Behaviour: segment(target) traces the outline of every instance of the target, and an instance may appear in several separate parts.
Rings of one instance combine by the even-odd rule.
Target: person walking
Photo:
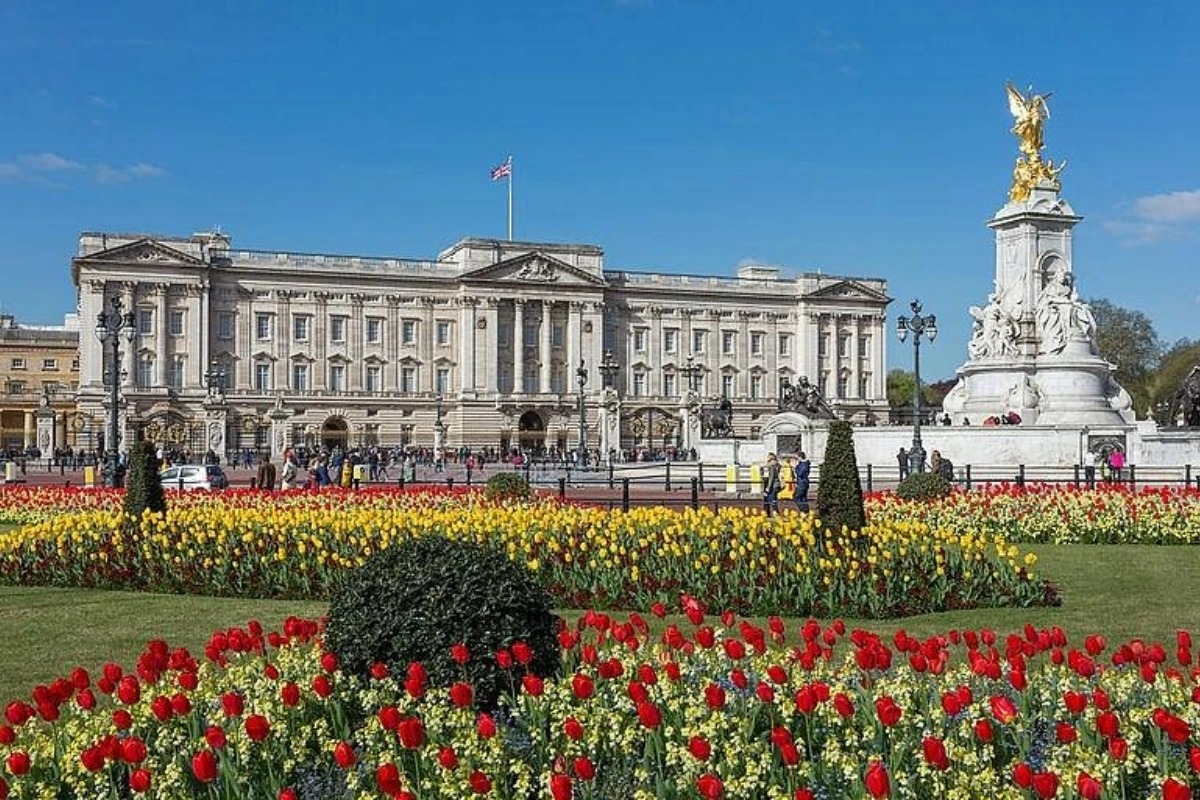
[[[798,454],[798,459],[794,465],[795,485],[794,499],[799,512],[806,513],[810,511],[808,497],[810,485],[811,464],[803,451]]]
[[[907,450],[902,446],[899,450],[897,456],[899,471],[899,480],[902,481],[909,476],[909,459]]]
[[[271,462],[268,455],[264,455],[257,472],[257,484],[259,488],[265,491],[271,491],[275,489],[276,473],[276,468]]]
[[[781,488],[781,468],[775,453],[769,453],[761,479],[764,496],[764,509],[768,517],[778,512],[778,495]]]
[[[777,499],[781,501],[785,501],[793,499],[795,495],[795,479],[794,466],[795,458],[791,457],[784,460],[780,465],[780,489]]]
[[[1111,452],[1109,458],[1109,465],[1111,469],[1112,479],[1119,484],[1122,480],[1122,471],[1125,465],[1125,457],[1121,450],[1114,448]]]
[[[281,475],[281,490],[289,490],[295,488],[298,469],[295,459],[295,454],[289,450],[284,454],[284,462]]]

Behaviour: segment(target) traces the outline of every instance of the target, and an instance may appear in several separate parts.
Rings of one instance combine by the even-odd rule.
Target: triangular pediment
[[[879,292],[853,280],[842,280],[805,295],[805,299],[819,299],[862,300],[887,303],[891,300],[886,294]]]
[[[144,264],[168,264],[198,266],[205,266],[203,261],[193,256],[150,239],[142,239],[137,241],[88,255],[84,260],[90,261]]]
[[[601,287],[605,285],[605,280],[551,256],[538,251],[534,251],[463,273],[460,279],[464,282],[487,282],[512,283],[530,286],[548,286],[552,287],[571,286]]]

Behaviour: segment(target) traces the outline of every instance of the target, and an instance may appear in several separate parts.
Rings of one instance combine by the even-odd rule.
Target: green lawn
[[[287,615],[320,616],[326,607],[320,602],[260,601],[81,590],[0,587],[0,704],[27,693],[34,684],[54,678],[80,663],[93,669],[111,658],[130,665],[146,641],[158,637],[198,652],[213,630],[258,619],[267,627],[277,626]],[[1200,632],[1200,598],[1190,588],[1200,583],[1200,547],[1110,546],[1033,546],[1040,559],[1039,572],[1060,586],[1064,601],[1062,608],[994,609],[936,614],[886,621],[846,620],[850,624],[889,633],[902,627],[915,636],[955,629],[991,627],[1003,632],[1019,629],[1027,621],[1039,627],[1060,625],[1077,644],[1085,633],[1102,632],[1113,642],[1138,636],[1170,641],[1179,627]]]

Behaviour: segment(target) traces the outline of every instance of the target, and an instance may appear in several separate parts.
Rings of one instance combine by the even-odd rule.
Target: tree
[[[128,456],[129,470],[126,483],[126,493],[124,501],[124,509],[127,515],[136,520],[140,519],[143,511],[147,509],[161,513],[167,509],[154,445],[146,440],[135,443]]]
[[[843,527],[857,531],[865,527],[865,514],[860,480],[853,441],[853,428],[847,421],[834,420],[829,423],[829,433],[823,462],[821,466],[818,496],[818,516],[824,529],[830,534],[837,535]]]
[[[1158,368],[1164,348],[1151,320],[1145,313],[1119,306],[1106,299],[1088,300],[1097,328],[1097,345],[1101,356],[1116,365],[1115,379],[1131,394],[1135,411],[1144,414],[1151,404],[1150,375]]]
[[[911,371],[896,368],[889,371],[887,378],[887,396],[890,408],[907,408],[912,406],[915,383],[914,377]]]
[[[1193,367],[1200,364],[1200,341],[1193,341],[1185,338],[1178,341],[1167,350],[1160,360],[1158,367],[1148,379],[1149,400],[1153,408],[1161,403],[1170,403],[1183,380],[1191,371]]]

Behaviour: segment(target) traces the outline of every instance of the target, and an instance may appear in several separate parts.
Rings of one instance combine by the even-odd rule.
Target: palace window
[[[551,372],[551,393],[562,394],[566,392],[564,371],[560,366],[554,366]]]
[[[406,319],[402,323],[402,344],[406,346],[415,346],[417,343],[417,320]]]
[[[153,309],[145,308],[139,308],[137,311],[137,333],[140,335],[151,335],[153,332]]]
[[[750,395],[751,399],[759,399],[762,395],[762,375],[756,374],[750,376]]]
[[[838,354],[840,358],[845,358],[849,356],[849,341],[850,337],[847,335],[843,335],[839,337]]]
[[[369,392],[378,392],[382,390],[381,369],[380,365],[368,365],[366,369],[365,378],[365,389]]]
[[[870,379],[870,373],[861,373],[859,379],[859,398],[868,398],[868,390]]]
[[[80,363],[78,358],[74,358],[71,363],[71,371],[78,372],[80,367]]]
[[[676,374],[671,372],[663,374],[663,394],[668,397],[672,397],[676,396]]]
[[[256,339],[259,341],[269,341],[272,337],[272,315],[265,313],[258,313],[255,318]]]
[[[846,374],[841,374],[838,379],[837,394],[837,398],[844,399],[848,397],[849,389],[849,376]]]
[[[565,332],[563,324],[554,324],[552,327],[552,347],[557,348],[561,348],[564,346]]]
[[[185,312],[182,310],[172,310],[169,314],[169,328],[168,333],[172,336],[184,336]]]
[[[829,334],[825,333],[820,335],[818,342],[818,354],[821,358],[828,356],[829,338]]]
[[[14,357],[11,361],[11,368],[14,370],[26,370],[26,359],[23,357]]]
[[[646,392],[646,373],[638,371],[633,374],[633,396],[638,397],[645,396]]]
[[[365,339],[368,344],[377,344],[381,342],[382,338],[383,319],[376,317],[368,317],[366,320],[366,334]]]
[[[168,377],[168,386],[173,389],[182,389],[184,381],[185,362],[183,358],[179,357],[175,357],[169,364]]]
[[[153,385],[154,379],[154,368],[153,357],[147,355],[143,355],[137,360],[135,377],[137,388],[149,388]]]
[[[46,358],[48,359],[43,359],[42,368],[43,371],[57,371],[57,360],[53,358]]]
[[[345,366],[342,364],[334,364],[330,366],[329,379],[329,390],[333,392],[344,392],[346,387],[345,376]]]
[[[234,338],[235,315],[231,312],[219,312],[217,315],[217,334],[218,338],[228,340]]]
[[[537,326],[528,324],[527,322],[523,322],[523,327],[522,342],[523,346],[527,348],[536,346],[537,342]]]
[[[436,392],[444,396],[450,392],[450,369],[443,367],[437,369],[436,376]]]
[[[536,364],[527,363],[524,365],[525,371],[522,383],[522,391],[525,393],[536,393],[539,389],[539,379],[538,368]]]
[[[736,334],[732,331],[722,331],[722,355],[733,355],[735,350],[736,340]]]
[[[255,387],[257,391],[264,392],[271,390],[271,365],[265,363],[255,364]]]
[[[336,343],[346,343],[346,335],[348,318],[344,316],[332,316],[330,319],[330,341]]]
[[[451,332],[451,326],[449,321],[441,320],[437,322],[436,333],[436,341],[438,346],[447,346],[450,344]]]
[[[724,374],[721,376],[722,396],[725,397],[730,397],[734,396],[734,376],[731,374]]]
[[[760,332],[751,332],[750,343],[751,354],[757,356],[761,356],[763,353],[764,334]]]
[[[309,338],[310,328],[310,316],[297,314],[293,316],[293,340],[296,342],[307,342]]]
[[[308,364],[299,363],[292,366],[292,387],[293,391],[307,391],[309,387],[308,385],[309,369]]]
[[[707,330],[693,330],[692,335],[693,340],[692,345],[692,350],[693,354],[702,354],[706,352]]]
[[[648,330],[645,328],[640,327],[634,329],[634,350],[637,352],[645,352],[647,348]]]
[[[668,329],[664,331],[664,352],[670,354],[674,354],[678,352],[678,347],[679,329]]]
[[[15,395],[25,394],[26,389],[26,385],[24,381],[9,381],[9,393]]]
[[[780,334],[778,342],[778,354],[782,357],[787,357],[791,355],[791,339],[790,335],[784,334]]]
[[[862,334],[859,339],[859,352],[858,354],[860,358],[867,358],[870,351],[871,337],[869,334]]]
[[[498,322],[497,329],[497,341],[501,347],[506,347],[511,344],[509,334],[509,324],[505,322]]]
[[[400,390],[404,393],[414,393],[416,390],[416,367],[406,366],[401,368],[401,381]]]

